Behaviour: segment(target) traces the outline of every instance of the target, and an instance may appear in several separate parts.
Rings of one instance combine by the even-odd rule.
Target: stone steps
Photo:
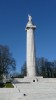
[[[18,87],[16,88],[20,89],[20,92],[24,94],[25,92],[26,96],[25,95],[24,100],[56,100],[56,80],[54,79],[55,80],[51,79],[46,79],[48,80],[44,79],[43,78],[42,82],[39,81],[35,83],[33,82],[32,82],[28,84],[23,84],[25,83],[21,84],[20,83],[15,85]]]
[[[54,79],[41,79],[37,82],[35,82],[25,83],[24,81],[20,83],[19,81],[19,83],[15,83],[14,85],[15,87],[11,89],[3,88],[1,89],[0,87],[0,100],[56,100],[56,80]]]

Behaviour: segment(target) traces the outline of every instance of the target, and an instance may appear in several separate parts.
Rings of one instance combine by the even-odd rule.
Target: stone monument
[[[27,45],[26,58],[27,72],[27,77],[35,77],[36,75],[36,67],[35,69],[36,65],[36,58],[35,45],[35,40],[34,36],[35,38],[34,34],[35,36],[34,32],[36,28],[36,27],[32,22],[32,18],[29,14],[28,16],[28,22],[26,26],[27,38]]]
[[[28,19],[29,20],[26,26],[27,38],[27,77],[21,78],[14,78],[13,84],[14,88],[9,88],[11,89],[7,88],[0,88],[0,100],[56,100],[56,78],[44,78],[40,76],[36,77],[36,67],[35,69],[36,65],[36,57],[35,52],[36,54],[35,50],[35,46],[34,35],[34,31],[36,27],[32,22],[32,18],[29,14]]]

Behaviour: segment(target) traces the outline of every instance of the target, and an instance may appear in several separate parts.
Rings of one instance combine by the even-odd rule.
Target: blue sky
[[[10,50],[12,53],[14,58],[15,58],[17,65],[17,71],[20,72],[21,67],[24,63],[26,59],[26,36],[25,27],[28,20],[28,14],[30,14],[32,16],[34,24],[37,26],[35,33],[36,50],[36,56],[39,57],[44,57],[51,61],[56,59],[56,0],[0,0],[0,44],[4,45],[8,45],[10,49]]]

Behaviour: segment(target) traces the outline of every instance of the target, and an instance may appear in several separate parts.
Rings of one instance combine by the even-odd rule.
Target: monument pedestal
[[[36,77],[38,76],[33,77],[29,77],[25,76],[24,78],[15,78],[14,82],[21,83],[33,83],[42,82],[43,81],[43,77],[42,76]]]
[[[39,77],[35,76],[36,77],[24,77],[24,80],[27,82],[31,82],[29,83],[33,82],[37,82],[43,80],[43,77]]]

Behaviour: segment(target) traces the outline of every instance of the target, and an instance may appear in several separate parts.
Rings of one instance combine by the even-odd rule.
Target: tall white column
[[[27,71],[27,76],[32,77],[36,76],[36,67],[35,69],[36,65],[36,61],[35,48],[35,43],[34,36],[35,38],[34,34],[35,36],[34,31],[36,27],[37,26],[33,25],[32,20],[32,18],[29,14],[28,18],[28,22],[26,26],[27,36],[27,50],[26,57]]]

